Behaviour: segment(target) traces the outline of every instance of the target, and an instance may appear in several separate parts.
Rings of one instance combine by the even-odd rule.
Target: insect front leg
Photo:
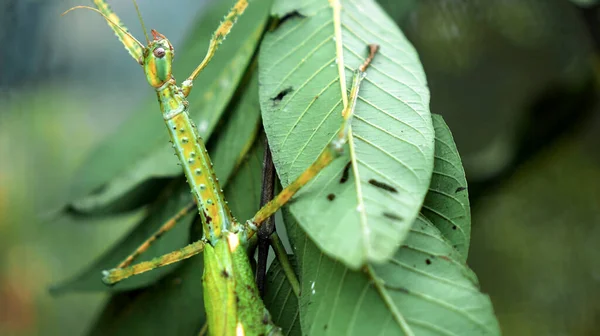
[[[182,88],[184,96],[187,97],[191,90],[195,79],[208,64],[216,52],[218,47],[226,37],[239,17],[244,11],[248,5],[247,0],[238,0],[213,34],[206,55],[200,64],[182,84]]]
[[[194,200],[187,205],[170,218],[151,236],[143,242],[140,246],[115,268],[119,269],[124,268],[130,265],[133,261],[150,248],[150,246],[164,234],[170,230],[185,216],[192,211],[196,209],[196,204]]]

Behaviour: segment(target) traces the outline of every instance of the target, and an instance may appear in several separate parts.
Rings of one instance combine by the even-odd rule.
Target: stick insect
[[[115,268],[104,272],[103,282],[110,285],[134,275],[177,262],[203,252],[204,256],[203,287],[208,329],[211,335],[241,335],[277,334],[281,331],[273,322],[259,295],[245,248],[263,222],[289,201],[294,194],[333,160],[340,155],[346,142],[360,84],[365,75],[365,71],[379,48],[375,45],[370,45],[368,58],[355,72],[348,105],[343,110],[343,122],[337,137],[325,148],[314,162],[289,185],[264,206],[250,219],[242,223],[235,219],[228,206],[204,144],[188,114],[189,105],[186,98],[192,89],[194,80],[208,64],[218,48],[248,4],[246,0],[238,0],[213,35],[207,53],[202,61],[187,79],[178,87],[171,71],[175,50],[167,38],[155,30],[151,30],[152,41],[148,36],[136,2],[134,3],[144,30],[147,43],[146,47],[131,35],[118,17],[103,0],[93,0],[98,9],[86,6],[76,6],[64,13],[80,8],[92,10],[102,15],[133,58],[142,66],[148,82],[156,91],[161,111],[176,154],[181,164],[195,201],[181,210],[135,251]],[[196,206],[198,210],[203,227],[203,238],[180,249],[149,261],[131,265],[135,258],[145,251],[159,236],[173,227],[182,216],[191,211]],[[292,272],[286,272],[287,277],[295,277]]]

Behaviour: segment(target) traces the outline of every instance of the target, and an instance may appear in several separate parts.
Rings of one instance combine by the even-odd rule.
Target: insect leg
[[[242,14],[248,5],[247,0],[238,0],[234,6],[231,9],[212,36],[207,53],[200,64],[182,84],[183,93],[186,98],[189,94],[193,85],[193,81],[208,64],[214,55],[218,47],[229,33],[240,15]]]
[[[133,261],[147,250],[151,245],[153,243],[165,233],[173,228],[179,221],[182,218],[196,208],[196,203],[192,201],[164,223],[154,234],[145,241],[131,254],[122,262],[116,267],[117,269],[124,268],[130,265]]]
[[[113,30],[115,34],[123,44],[133,58],[138,62],[142,59],[143,51],[143,45],[139,42],[133,38],[126,27],[122,22],[119,17],[115,14],[107,3],[103,0],[93,0],[94,3],[99,10],[110,20],[108,24]]]
[[[115,284],[131,276],[139,274],[186,259],[198,254],[204,250],[205,243],[203,240],[199,240],[184,247],[178,250],[155,258],[149,261],[143,262],[124,268],[119,268],[103,271],[103,282],[109,285]]]

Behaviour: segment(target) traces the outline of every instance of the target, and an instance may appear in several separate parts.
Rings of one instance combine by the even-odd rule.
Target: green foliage
[[[263,139],[258,136],[261,114],[281,184],[287,185],[306,168],[337,133],[342,121],[341,114],[352,73],[365,59],[367,43],[378,43],[381,47],[361,86],[348,145],[341,157],[337,159],[294,197],[283,213],[293,250],[292,261],[302,289],[297,299],[277,261],[270,267],[265,302],[275,322],[289,335],[315,334],[500,335],[489,298],[480,292],[476,276],[466,264],[470,240],[471,223],[467,184],[459,155],[451,133],[441,117],[429,112],[429,91],[418,56],[403,34],[373,0],[340,0],[340,16],[333,15],[329,0],[307,1],[277,0],[272,9],[270,1],[254,0],[196,84],[190,101],[193,117],[205,140],[215,130],[208,147],[233,212],[242,221],[252,217],[260,201]],[[111,289],[100,284],[100,271],[114,267],[167,219],[192,200],[170,147],[155,101],[133,116],[136,121],[116,131],[124,136],[108,139],[91,157],[75,180],[74,196],[85,196],[74,205],[80,211],[90,213],[123,211],[114,205],[146,203],[138,189],[154,176],[172,180],[148,208],[146,217],[125,237],[77,277],[56,288],[60,291],[117,291],[91,330],[91,334],[197,334],[204,322],[200,257],[125,280]],[[219,1],[205,14],[178,55],[176,71],[180,78],[200,60],[212,32],[231,3]],[[191,213],[140,258],[145,260],[176,249],[200,237]],[[272,10],[271,25],[267,25],[268,10]],[[89,193],[102,185],[100,192]]]
[[[444,236],[462,256],[459,260],[466,262],[468,254],[471,229],[471,219],[466,177],[458,152],[451,133],[442,117],[434,114],[432,118],[435,129],[435,160],[431,183],[421,211],[424,216],[439,229]]]
[[[476,276],[464,262],[465,257],[453,246],[453,242],[436,225],[446,228],[446,223],[434,225],[427,217],[420,215],[413,224],[404,243],[386,263],[366,266],[362,271],[354,271],[327,256],[312,242],[298,225],[291,213],[287,212],[285,216],[286,225],[298,263],[302,289],[299,301],[300,319],[303,331],[309,335],[332,334],[362,335],[367,334],[440,335],[500,335],[499,329],[489,298],[480,292]],[[440,176],[464,176],[454,145],[451,141],[447,148],[436,146],[436,164],[433,170]],[[456,218],[468,217],[468,206],[459,214],[452,197],[445,202],[439,201],[431,202],[425,211],[436,214],[454,210]],[[436,144],[453,139],[442,118],[434,115],[433,119],[436,132]],[[426,198],[455,191],[454,184],[432,183]],[[454,157],[459,168],[449,164]]]
[[[300,323],[300,308],[298,304],[298,299],[294,293],[291,286],[284,273],[279,261],[275,259],[267,274],[268,282],[263,300],[266,306],[270,312],[274,322],[281,328],[285,335],[301,335],[302,331]],[[294,262],[294,255],[289,255],[289,259]]]
[[[148,287],[119,293],[113,295],[96,321],[89,331],[90,335],[191,335],[196,334],[202,327],[205,315],[204,311],[202,290],[198,290],[202,280],[203,266],[203,256],[195,256],[178,264],[172,273],[158,282]]]

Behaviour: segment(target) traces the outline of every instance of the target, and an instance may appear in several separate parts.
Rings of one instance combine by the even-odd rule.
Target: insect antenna
[[[72,11],[76,9],[86,9],[91,10],[101,15],[108,22],[112,25],[116,27],[122,32],[129,37],[138,44],[141,48],[145,48],[145,46],[126,30],[119,25],[114,22],[102,12],[95,8],[87,6],[74,6],[61,14],[61,16],[63,16]]]
[[[147,44],[151,43],[150,42],[148,33],[140,11],[136,0],[133,0],[134,5],[140,22],[146,39]]]

